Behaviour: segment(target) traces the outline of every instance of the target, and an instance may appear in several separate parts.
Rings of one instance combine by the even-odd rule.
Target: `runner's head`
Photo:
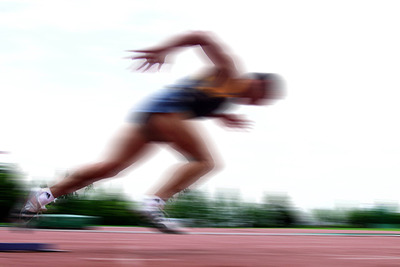
[[[277,74],[263,73],[248,73],[243,77],[243,81],[247,83],[247,88],[239,97],[239,103],[249,105],[261,105],[270,104],[274,100],[280,99],[284,97],[283,88],[283,82],[281,78]]]

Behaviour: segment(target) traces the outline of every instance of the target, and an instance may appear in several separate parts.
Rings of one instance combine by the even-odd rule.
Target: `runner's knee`
[[[215,169],[216,165],[215,161],[210,157],[207,157],[197,160],[202,166],[204,172],[207,173]]]

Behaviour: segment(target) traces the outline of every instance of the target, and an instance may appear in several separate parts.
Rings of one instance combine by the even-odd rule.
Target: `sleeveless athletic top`
[[[244,86],[234,80],[229,79],[217,86],[216,87],[214,78],[210,76],[202,79],[188,78],[183,79],[174,84],[167,87],[148,98],[137,107],[132,110],[134,112],[129,117],[129,121],[139,122],[141,123],[146,122],[150,115],[156,113],[185,113],[189,115],[189,117],[206,117],[221,112],[226,108],[229,98],[237,96],[237,94],[244,90]]]

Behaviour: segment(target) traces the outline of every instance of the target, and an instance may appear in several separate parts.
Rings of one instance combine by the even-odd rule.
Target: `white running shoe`
[[[160,231],[164,233],[177,234],[183,234],[184,232],[180,224],[166,217],[166,213],[164,210],[165,202],[160,198],[156,196],[146,197],[142,203],[143,205],[139,211],[142,216],[153,226]]]
[[[37,190],[35,190],[31,192],[27,200],[21,210],[19,216],[20,221],[26,223],[26,225],[30,221],[40,213],[47,210],[44,204],[40,202],[40,198],[39,197],[43,194],[49,194],[49,193],[41,189]]]

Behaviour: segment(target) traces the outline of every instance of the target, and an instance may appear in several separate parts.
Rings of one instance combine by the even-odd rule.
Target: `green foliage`
[[[166,210],[170,217],[185,220],[193,226],[202,227],[291,227],[299,224],[298,214],[287,195],[265,195],[262,203],[246,203],[241,200],[239,192],[225,191],[217,192],[216,197],[212,198],[200,191],[194,191],[183,194],[175,200],[168,203]],[[48,206],[48,213],[59,214],[71,214],[93,216],[101,218],[101,223],[107,225],[144,225],[139,215],[133,211],[141,204],[128,201],[120,193],[112,194],[102,191],[95,191],[91,185],[81,194],[73,193],[58,199],[56,203]],[[341,210],[317,209],[312,212],[314,219],[313,225],[359,227],[400,227],[400,214],[397,206],[377,205],[368,209],[355,209]],[[16,166],[11,164],[0,164],[0,222],[6,222],[11,208],[15,206],[17,201],[26,197],[22,181],[23,176]]]
[[[182,194],[175,200],[168,203],[166,210],[170,217],[185,220],[192,226],[199,227],[291,227],[299,224],[298,213],[294,208],[288,196],[272,194],[265,195],[262,203],[246,203],[242,201],[238,191],[219,190],[214,198],[209,197],[206,193],[199,191],[193,191]],[[69,214],[93,216],[101,218],[101,223],[107,225],[141,225],[145,224],[134,210],[141,204],[128,201],[118,192],[111,194],[101,190],[96,192],[90,184],[80,196],[75,192],[59,198],[56,203],[47,206],[49,214]],[[313,225],[349,227],[377,227],[381,228],[388,227],[400,227],[400,214],[397,206],[378,204],[368,209],[338,209],[334,210],[324,209],[317,209],[312,211]],[[23,176],[16,165],[0,163],[0,222],[7,222],[10,211],[17,203],[26,198],[26,190],[24,190]]]
[[[193,191],[182,195],[175,200],[168,203],[166,211],[170,217],[184,220],[192,226],[199,227],[285,227],[292,226],[296,221],[295,215],[287,197],[284,197],[280,200],[269,198],[265,198],[267,203],[255,204],[257,203],[245,203],[241,201],[238,193],[226,192],[219,192],[216,198],[210,198],[205,193],[198,191]],[[71,194],[58,201],[53,205],[48,205],[48,212],[55,214],[71,214],[93,216],[100,217],[104,225],[143,225],[143,223],[138,215],[133,210],[140,204],[127,201],[118,194],[111,195],[101,191],[81,195]]]
[[[18,170],[17,166],[10,164],[0,164],[0,222],[4,222],[7,221],[10,211],[15,205],[17,201],[23,197],[22,183],[21,181],[23,176]]]
[[[186,194],[167,207],[171,217],[191,220],[193,226],[236,227],[287,227],[295,224],[297,220],[294,212],[287,197],[283,197],[279,200],[275,199],[272,202],[271,198],[264,203],[259,204],[253,203],[246,203],[242,202],[238,194],[233,193],[219,192],[216,198],[209,198],[203,193],[197,191]]]
[[[189,219],[197,222],[197,225],[202,225],[211,219],[212,215],[212,204],[209,200],[204,193],[196,191],[181,196],[179,199],[173,200],[167,205],[166,210],[169,216],[174,218]]]
[[[312,214],[316,221],[321,224],[327,224],[336,225],[347,224],[348,222],[348,211],[339,209],[338,210],[322,209],[316,209],[312,211]]]
[[[386,228],[387,227],[400,227],[400,214],[397,210],[397,207],[392,207],[385,205],[378,204],[371,208],[356,209],[340,210],[334,210],[322,209],[314,210],[313,213],[314,216],[320,225],[325,225],[337,226],[337,225],[367,228],[370,227]]]
[[[87,195],[80,196],[76,194],[67,197],[58,201],[52,205],[48,205],[48,212],[54,214],[69,214],[93,216],[101,218],[101,223],[105,225],[136,225],[140,224],[140,218],[133,210],[132,204],[121,197],[116,195],[109,195],[102,193],[103,194]]]
[[[378,226],[382,227],[386,225],[392,225],[390,226],[396,225],[396,226],[400,225],[400,214],[396,212],[387,209],[381,206],[378,206],[371,209],[355,210],[350,211],[348,215],[349,224],[360,227],[365,227]]]

